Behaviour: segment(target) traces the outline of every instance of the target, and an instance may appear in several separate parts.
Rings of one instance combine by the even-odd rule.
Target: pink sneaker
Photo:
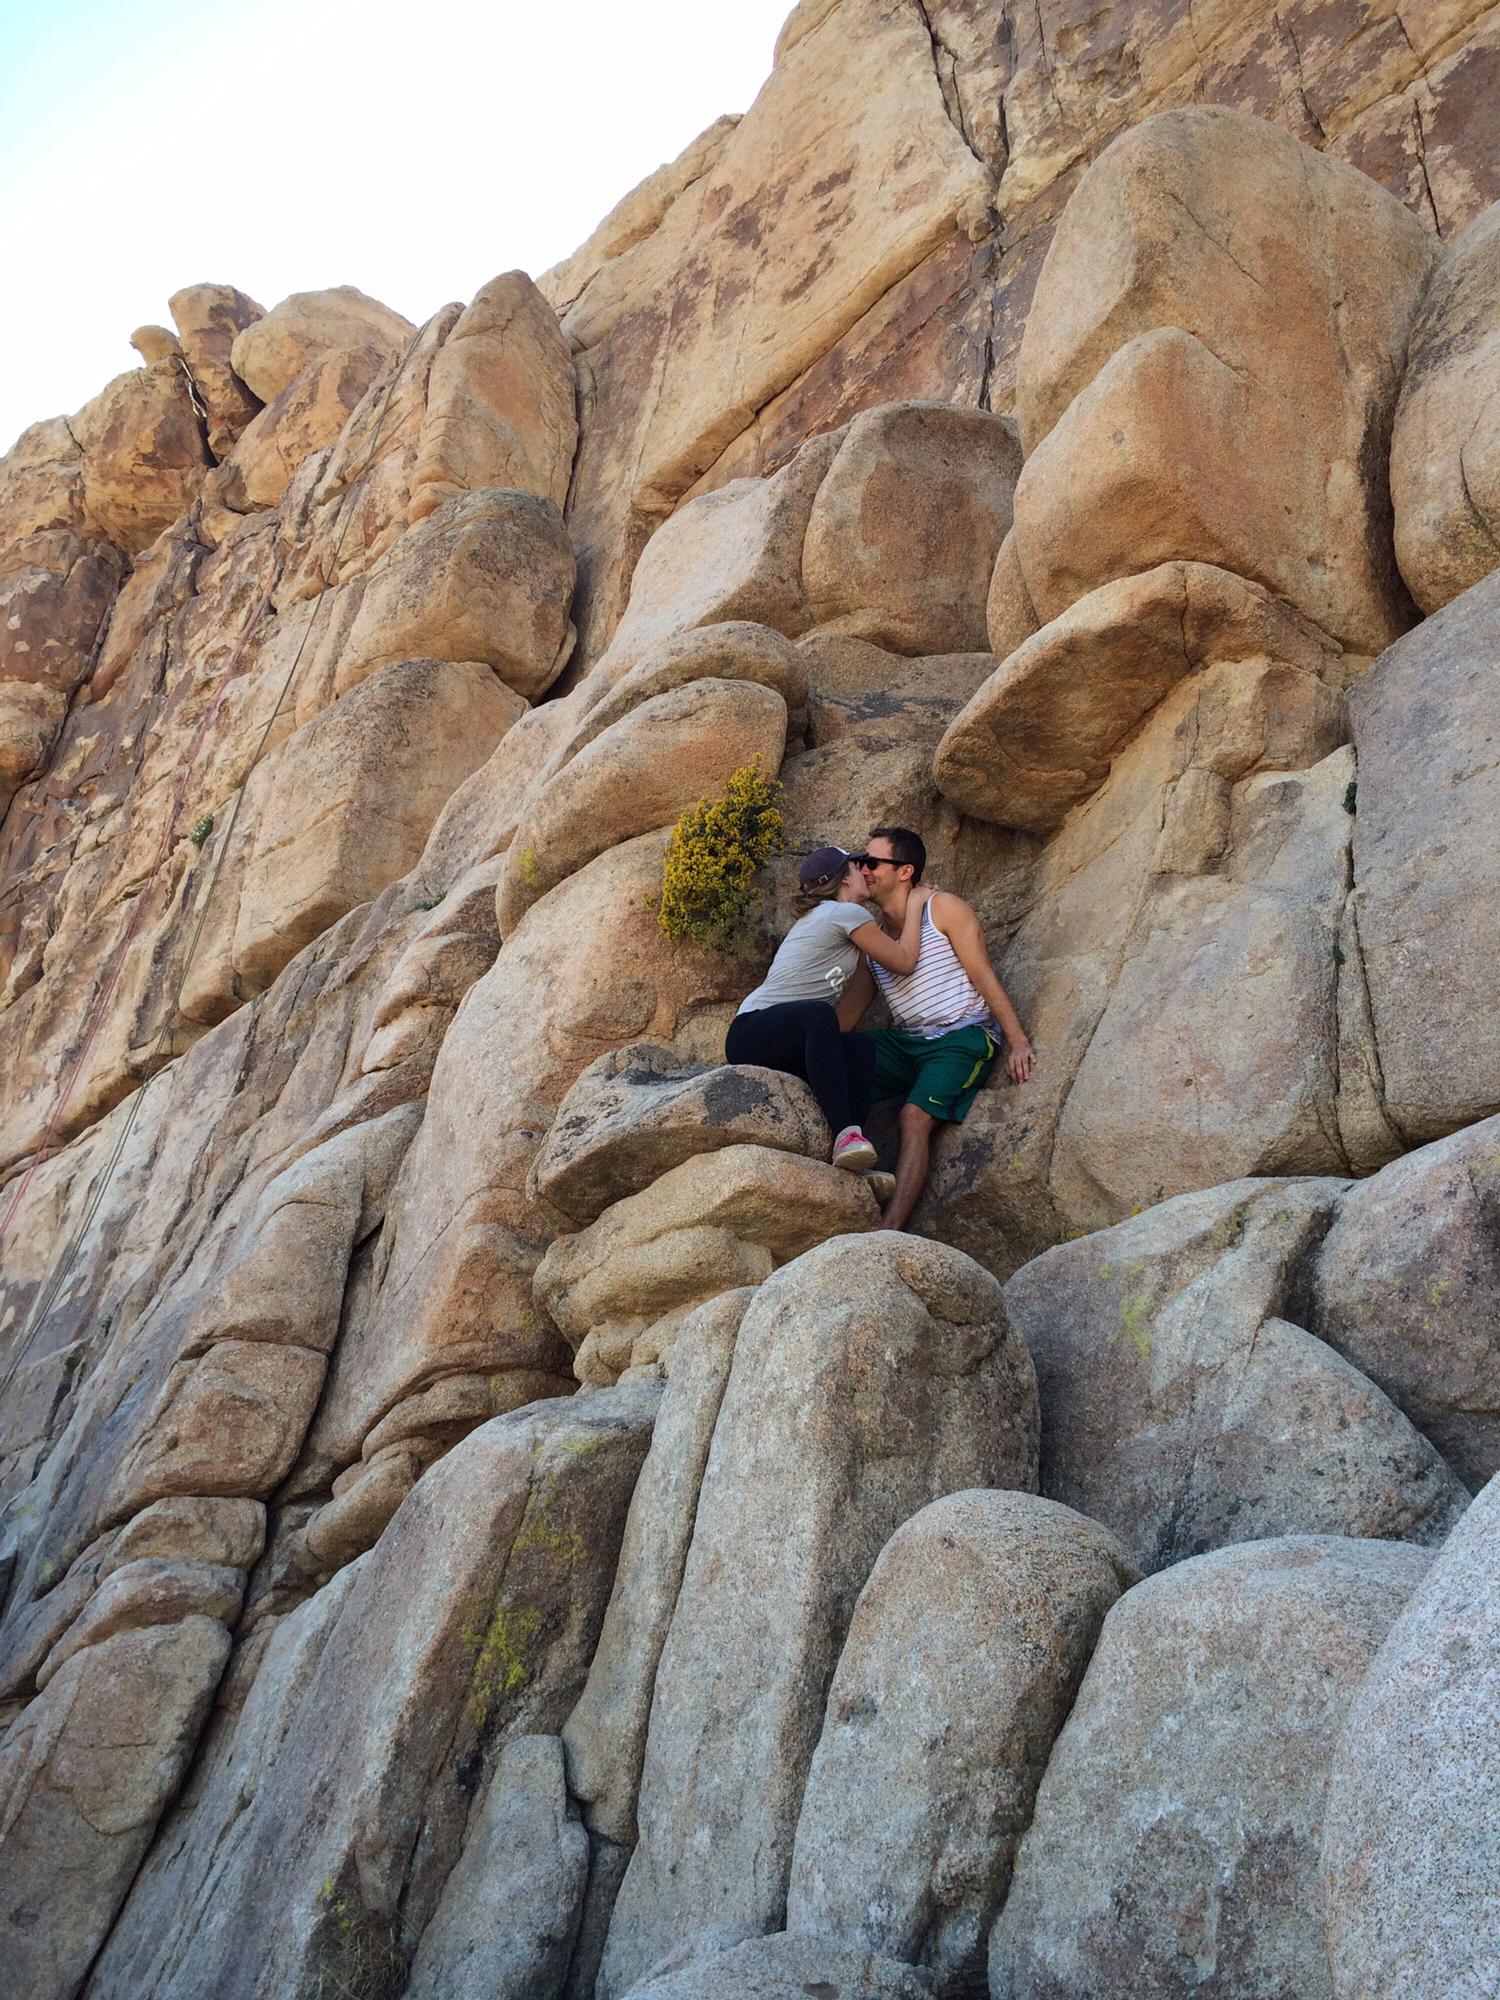
[[[856,1124],[843,1129],[835,1138],[832,1151],[832,1162],[836,1167],[856,1172],[863,1172],[876,1166],[878,1156],[875,1148]]]

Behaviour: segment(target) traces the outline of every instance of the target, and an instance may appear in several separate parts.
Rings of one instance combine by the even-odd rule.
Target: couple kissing
[[[893,1186],[882,1176],[882,1228],[902,1229],[911,1215],[926,1179],[933,1130],[939,1122],[961,1123],[1004,1044],[1006,1075],[1016,1085],[1031,1075],[1035,1052],[991,964],[976,914],[961,898],[923,882],[927,854],[921,836],[903,827],[876,827],[857,854],[832,845],[818,848],[801,863],[795,919],[764,980],[741,1004],[726,1037],[726,1060],[782,1070],[809,1083],[833,1134],[832,1163],[859,1173],[875,1169],[876,1153],[862,1127],[872,1101],[900,1096],[899,1151]],[[879,985],[896,1026],[884,1030],[857,1029]]]

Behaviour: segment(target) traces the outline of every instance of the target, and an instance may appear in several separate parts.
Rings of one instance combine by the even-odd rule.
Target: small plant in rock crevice
[[[186,837],[200,850],[214,830],[214,816],[210,813],[203,813],[189,828]]]
[[[679,819],[671,834],[664,858],[659,924],[668,939],[686,939],[726,953],[735,953],[748,941],[761,901],[755,875],[782,847],[785,831],[782,786],[764,774],[758,758],[732,773],[721,799],[702,798]]]

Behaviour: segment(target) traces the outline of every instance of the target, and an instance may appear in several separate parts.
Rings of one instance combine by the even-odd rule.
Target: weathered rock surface
[[[992,1942],[989,1991],[1000,2000],[1137,2000],[1138,1995],[1268,1995],[1327,2000],[1334,1993],[1324,1949],[1318,1874],[1325,1787],[1335,1741],[1364,1674],[1430,1560],[1423,1552],[1390,1544],[1296,1537],[1215,1552],[1177,1566],[1129,1591],[1110,1612],[1075,1705],[1052,1754]]]
[[[1333,1225],[1318,1251],[1312,1275],[1311,1328],[1391,1396],[1475,1492],[1500,1469],[1500,1202],[1500,1120],[1491,1119],[1406,1156],[1346,1192]]]
[[[381,668],[262,759],[245,790],[246,843],[231,950],[236,991],[245,997],[263,989],[304,945],[415,866],[437,813],[458,785],[486,759],[525,706],[485,665],[414,658]]]
[[[1325,1533],[1440,1544],[1464,1509],[1468,1495],[1438,1453],[1374,1384],[1291,1319],[1295,1278],[1335,1216],[1343,1183],[1282,1181],[1236,1183],[1172,1201],[1133,1220],[1050,1251],[1021,1270],[1006,1287],[1007,1310],[1036,1363],[1042,1413],[1041,1491],[1105,1524],[1147,1573],[1232,1542],[1282,1535]]]
[[[396,1182],[374,1301],[348,1373],[347,1430],[360,1437],[402,1397],[441,1373],[565,1367],[567,1350],[553,1326],[537,1314],[531,1281],[551,1224],[523,1197],[527,1172],[559,1104],[584,1067],[606,1049],[649,1037],[669,1043],[697,1010],[742,991],[743,974],[733,961],[684,946],[665,951],[649,899],[659,882],[664,835],[647,835],[599,857],[532,907],[486,975],[470,988],[438,1055],[421,1130]]]
[[[928,1501],[971,1486],[1033,1486],[1036,1409],[1030,1359],[1006,1321],[997,1284],[961,1254],[897,1234],[882,1233],[829,1241],[762,1285],[742,1320],[703,1481],[685,1572],[658,1671],[638,1807],[639,1838],[617,1902],[601,1975],[601,1994],[622,1995],[669,1949],[700,1933],[738,1926],[741,1935],[766,1932],[782,1924],[796,1821],[830,1678],[859,1592],[890,1534]]]
[[[198,1927],[183,1915],[211,1901],[220,1877],[246,1833],[262,1791],[269,1800],[280,1751],[344,1605],[362,1572],[354,1565],[297,1608],[266,1627],[265,1640],[242,1702],[223,1705],[206,1730],[193,1780],[167,1816],[93,1972],[90,1985],[111,2000],[164,1986],[192,1958]],[[244,1662],[243,1652],[230,1668],[229,1679]]]
[[[264,315],[264,309],[236,287],[202,282],[176,291],[167,301],[196,394],[204,407],[208,445],[215,459],[223,462],[259,408],[261,401],[234,372],[230,356],[236,336]]]
[[[808,1088],[797,1078],[752,1066],[687,1064],[660,1044],[639,1043],[606,1053],[585,1069],[563,1101],[528,1176],[528,1189],[582,1225],[593,1222],[606,1207],[646,1188],[690,1157],[731,1145],[750,1145],[816,1157],[828,1142],[825,1123]]]
[[[592,376],[595,420],[585,424],[574,513],[580,545],[588,554],[590,616],[610,623],[618,613],[622,558],[636,554],[640,524],[657,521],[768,402],[941,242],[962,231],[974,239],[988,233],[992,178],[946,111],[925,19],[899,0],[880,0],[871,8],[834,7],[783,54],[755,104],[650,233],[598,269],[562,322]]]
[[[933,769],[942,792],[967,813],[1043,835],[1056,829],[1069,809],[1098,789],[1120,744],[1178,681],[1204,665],[1265,657],[1315,675],[1337,657],[1337,646],[1258,587],[1204,563],[1168,563],[1100,587],[1082,597],[1008,656],[953,722],[939,745]]]
[[[1434,235],[1366,176],[1316,154],[1267,123],[1218,106],[1151,117],[1114,143],[1083,177],[1068,204],[1042,270],[1018,361],[1017,412],[1028,457],[1016,493],[1016,548],[1037,614],[1051,619],[1089,589],[1153,563],[1187,557],[1261,582],[1345,645],[1376,652],[1412,622],[1390,547],[1385,455],[1412,319],[1440,248]]]
[[[214,1894],[195,1903],[192,1924],[154,1939],[152,1989],[165,1997],[200,1992],[206,1976],[227,1995],[260,1995],[267,1984],[399,1983],[461,1845],[471,1797],[459,1773],[470,1758],[481,1775],[511,1738],[555,1733],[577,1696],[602,1616],[629,1496],[649,1439],[656,1392],[636,1387],[580,1402],[549,1402],[477,1429],[420,1482],[377,1549],[357,1567],[318,1655],[282,1722],[274,1768],[260,1775],[259,1809],[239,1821],[214,1862]],[[143,1977],[145,1939],[137,1939],[135,1979]],[[403,1828],[423,1825],[418,1843]]]
[[[1386,652],[1350,696],[1353,731],[1359,767],[1358,811],[1354,829],[1354,911],[1389,1118],[1410,1144],[1430,1139],[1500,1110],[1500,1026],[1486,996],[1487,923],[1495,907],[1500,852],[1491,834],[1500,808],[1500,762],[1494,747],[1500,727],[1494,678],[1486,669],[1500,625],[1500,578],[1491,575]]]
[[[1470,224],[1433,275],[1414,326],[1392,440],[1391,481],[1397,555],[1405,582],[1423,611],[1434,612],[1500,566],[1500,207],[1497,203]]]
[[[626,1367],[656,1364],[673,1337],[682,1311],[721,1291],[760,1282],[825,1239],[876,1228],[880,1210],[864,1181],[823,1161],[757,1145],[736,1144],[688,1158],[641,1192],[614,1204],[578,1235],[557,1237],[536,1267],[536,1300],[575,1351],[575,1371],[583,1382],[610,1380]]]
[[[419,1946],[405,1991],[410,2000],[447,2000],[456,1991],[484,1992],[488,2000],[529,2000],[559,1992],[566,1974],[588,1876],[589,1839],[569,1813],[561,1744],[554,1735],[515,1737],[502,1751],[468,1839]]]
[[[334,349],[373,346],[389,357],[401,353],[416,331],[403,317],[349,285],[320,291],[292,294],[267,313],[255,318],[238,333],[231,348],[232,367],[243,383],[266,404],[279,396],[307,365]]]
[[[197,1614],[232,1628],[240,1611],[244,1581],[241,1571],[219,1565],[156,1557],[139,1557],[110,1565],[106,1579],[36,1670],[36,1686],[40,1692],[75,1654],[130,1630],[175,1625]]]
[[[1323,1889],[1333,1990],[1341,2000],[1480,1995],[1494,1979],[1500,1914],[1493,1860],[1500,1838],[1500,1771],[1492,1722],[1500,1696],[1499,1483],[1492,1481],[1475,1502],[1410,1599],[1354,1697],[1332,1760],[1323,1840]]]
[[[841,1948],[823,1939],[782,1934],[748,1941],[719,1954],[691,1959],[679,1968],[662,1971],[631,1990],[628,2000],[803,2000],[804,1995],[817,1994],[824,2000],[923,2000],[930,1988],[907,1966],[863,1952]]]
[[[456,322],[433,367],[411,484],[410,521],[419,521],[459,494],[484,487],[520,489],[551,500],[561,510],[565,505],[577,438],[573,363],[553,312],[523,272],[510,272],[484,286]]]
[[[1106,1612],[1138,1575],[1113,1536],[1070,1510],[1023,1492],[965,1492],[934,1502],[903,1525],[882,1552],[859,1598],[833,1682],[799,1817],[787,1901],[787,1927],[924,1966],[941,1994],[983,1989],[986,1943],[1055,1736],[1071,1706]]]
[[[190,1617],[179,1623],[126,1631],[74,1655],[12,1727],[0,1749],[0,1853],[9,1986],[17,2000],[57,2000],[78,1990],[148,1847],[158,1819],[182,1779],[229,1651],[229,1633],[209,1617]]]
[[[657,1669],[681,1582],[696,1517],[699,1491],[741,1321],[754,1293],[742,1287],[704,1303],[684,1318],[671,1351],[671,1367],[647,1457],[631,1502],[613,1588],[584,1693],[563,1729],[570,1792],[581,1801],[588,1827],[623,1846],[633,1846],[637,1836],[635,1809]]]

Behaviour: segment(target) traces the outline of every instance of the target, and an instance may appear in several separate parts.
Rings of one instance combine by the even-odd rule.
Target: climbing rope
[[[231,846],[249,779],[263,755],[272,730],[283,711],[327,595],[326,589],[317,600],[235,797],[228,824],[218,844],[173,992],[104,1170],[48,1284],[39,1295],[0,1386],[0,1397],[8,1390],[63,1287],[113,1179],[150,1082],[154,1080],[167,1038],[179,1021],[181,1002],[227,853]],[[286,569],[283,558],[231,652],[209,705],[193,736],[150,869],[135,898],[127,926],[113,953],[109,971],[90,1008],[86,1032],[35,1152],[12,1192],[0,1222],[0,1245],[48,1152],[116,990],[152,888],[171,849],[194,766],[245,651],[269,609]],[[328,575],[336,578],[353,514],[352,501],[375,461],[395,395],[432,322],[431,318],[417,331],[387,385],[361,470],[348,481],[340,505],[339,530]]]

